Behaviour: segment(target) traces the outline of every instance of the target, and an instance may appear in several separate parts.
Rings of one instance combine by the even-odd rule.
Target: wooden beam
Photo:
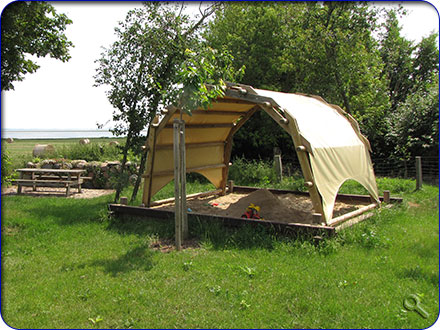
[[[152,175],[154,168],[155,151],[157,135],[158,135],[168,121],[174,114],[178,110],[175,106],[171,106],[167,108],[167,113],[163,119],[158,123],[152,123],[149,130],[148,135],[146,146],[149,153],[147,157],[146,166],[146,173],[141,176],[149,179],[144,181],[143,197],[142,200],[144,205],[149,206],[151,202],[152,182]]]
[[[366,206],[356,210],[340,216],[332,219],[330,225],[330,226],[335,227],[344,222],[350,219],[363,214],[364,213],[377,207],[378,207],[379,204],[375,203],[373,203]]]
[[[223,164],[215,164],[211,165],[208,165],[190,168],[187,168],[186,171],[187,173],[192,172],[200,171],[210,169],[223,168],[227,165]],[[174,172],[174,170],[168,170],[164,171],[159,171],[152,174],[154,176],[165,176],[172,175]],[[145,178],[149,178],[150,176],[150,174],[144,174],[143,177]]]
[[[291,222],[287,223],[283,222],[267,220],[261,221],[262,220],[239,218],[218,216],[193,212],[191,212],[187,215],[194,221],[198,221],[200,219],[205,219],[209,221],[217,221],[226,226],[232,226],[234,227],[246,225],[250,225],[268,227],[284,233],[289,234],[297,231],[310,233],[321,234],[324,232],[331,236],[335,234],[335,227]],[[146,220],[157,219],[170,219],[174,218],[174,212],[164,210],[140,207],[128,206],[117,204],[109,204],[109,210],[117,217],[123,217],[128,214],[130,220],[135,216],[141,217]]]
[[[188,199],[192,199],[200,197],[214,196],[219,194],[223,191],[221,189],[217,189],[217,190],[210,191],[197,193],[191,194],[186,196],[188,201]],[[155,201],[151,203],[151,206],[157,206],[174,202],[175,201],[175,197],[171,197],[173,198],[162,199],[164,200]]]
[[[249,110],[237,111],[230,111],[226,109],[218,110],[209,109],[207,110],[193,110],[191,113],[194,115],[211,115],[230,116],[234,116],[234,115],[238,116],[246,114],[246,112]],[[179,110],[178,113],[180,112]]]
[[[193,143],[186,143],[186,147],[187,149],[196,148],[213,147],[220,146],[224,146],[225,144],[225,142],[221,141],[217,142],[213,142]],[[164,144],[162,145],[158,145],[156,146],[156,150],[169,150],[173,149],[173,144]]]
[[[240,99],[230,98],[225,97],[223,98],[218,98],[216,101],[212,102],[217,104],[221,103],[236,104],[245,104],[252,105],[256,104],[254,102]]]
[[[313,184],[308,187],[309,192],[315,213],[321,214],[324,222],[324,212],[322,204],[322,200],[320,195],[314,183],[314,178],[310,163],[309,156],[307,153],[296,151],[297,155],[301,168],[304,178],[305,182],[310,182]],[[289,132],[292,137],[295,146],[299,146],[304,145],[304,141],[300,134],[297,122],[295,118],[290,118],[288,126],[289,126]]]
[[[346,228],[363,221],[375,215],[374,214],[373,212],[368,212],[356,217],[349,219],[346,221],[335,227],[334,227],[337,232],[341,230]]]
[[[197,129],[202,128],[200,129],[211,128],[230,128],[234,127],[234,124],[232,123],[218,123],[214,124],[187,124],[186,127],[188,129]],[[172,129],[174,125],[170,124],[166,124],[164,128],[168,129]]]

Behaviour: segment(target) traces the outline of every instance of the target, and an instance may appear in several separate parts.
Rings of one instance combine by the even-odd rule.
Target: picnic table
[[[32,186],[35,192],[37,187],[66,187],[66,197],[70,196],[70,188],[77,186],[78,190],[78,193],[81,193],[81,186],[84,180],[90,178],[81,176],[86,171],[82,169],[54,169],[32,168],[22,168],[20,169],[16,169],[16,172],[20,173],[20,178],[12,181],[17,182],[17,194],[21,194],[23,186]]]

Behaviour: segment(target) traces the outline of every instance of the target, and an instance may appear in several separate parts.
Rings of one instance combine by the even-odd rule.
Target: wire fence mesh
[[[380,158],[372,159],[374,171],[377,177],[388,177],[410,179],[416,179],[416,158],[414,157],[406,160],[400,160],[388,158]],[[439,184],[439,161],[438,157],[421,157],[422,171],[422,178],[424,183],[435,184]],[[282,155],[283,175],[290,176],[301,172],[300,165],[297,157],[294,153],[293,155]]]

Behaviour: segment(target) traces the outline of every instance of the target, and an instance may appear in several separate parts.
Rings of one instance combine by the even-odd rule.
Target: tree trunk
[[[148,155],[148,152],[144,152],[142,155],[140,162],[139,168],[136,181],[134,186],[131,198],[131,202],[132,202],[136,199],[139,188],[141,182],[142,174],[144,173],[145,169],[146,160]]]
[[[128,153],[129,148],[130,150],[131,138],[132,133],[130,130],[127,135],[126,143],[123,150],[123,160],[122,158],[121,168],[119,176],[116,187],[116,190],[114,202],[116,203],[119,201],[120,195],[124,186],[122,181],[123,181],[126,165]]]

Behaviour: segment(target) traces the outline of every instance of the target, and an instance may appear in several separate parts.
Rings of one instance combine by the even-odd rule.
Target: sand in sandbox
[[[261,189],[248,194],[244,194],[234,193],[223,196],[217,196],[201,197],[188,200],[187,205],[191,212],[213,215],[239,218],[245,213],[246,209],[251,203],[260,206],[260,216],[267,220],[278,222],[291,223],[293,222],[311,224],[312,220],[313,206],[310,197],[291,193],[275,195],[266,189]],[[363,203],[358,205],[336,202],[334,209],[334,217],[354,210],[364,205]],[[174,203],[171,203],[154,207],[158,209],[165,210],[174,211]]]
[[[237,202],[229,206],[226,210],[225,215],[233,217],[240,217],[251,203],[260,207],[260,216],[265,219],[272,220],[282,220],[292,222],[296,219],[301,219],[301,222],[310,222],[312,218],[311,214],[298,210],[296,210],[287,206],[276,196],[266,189],[262,189],[251,193],[247,196],[242,198]]]

